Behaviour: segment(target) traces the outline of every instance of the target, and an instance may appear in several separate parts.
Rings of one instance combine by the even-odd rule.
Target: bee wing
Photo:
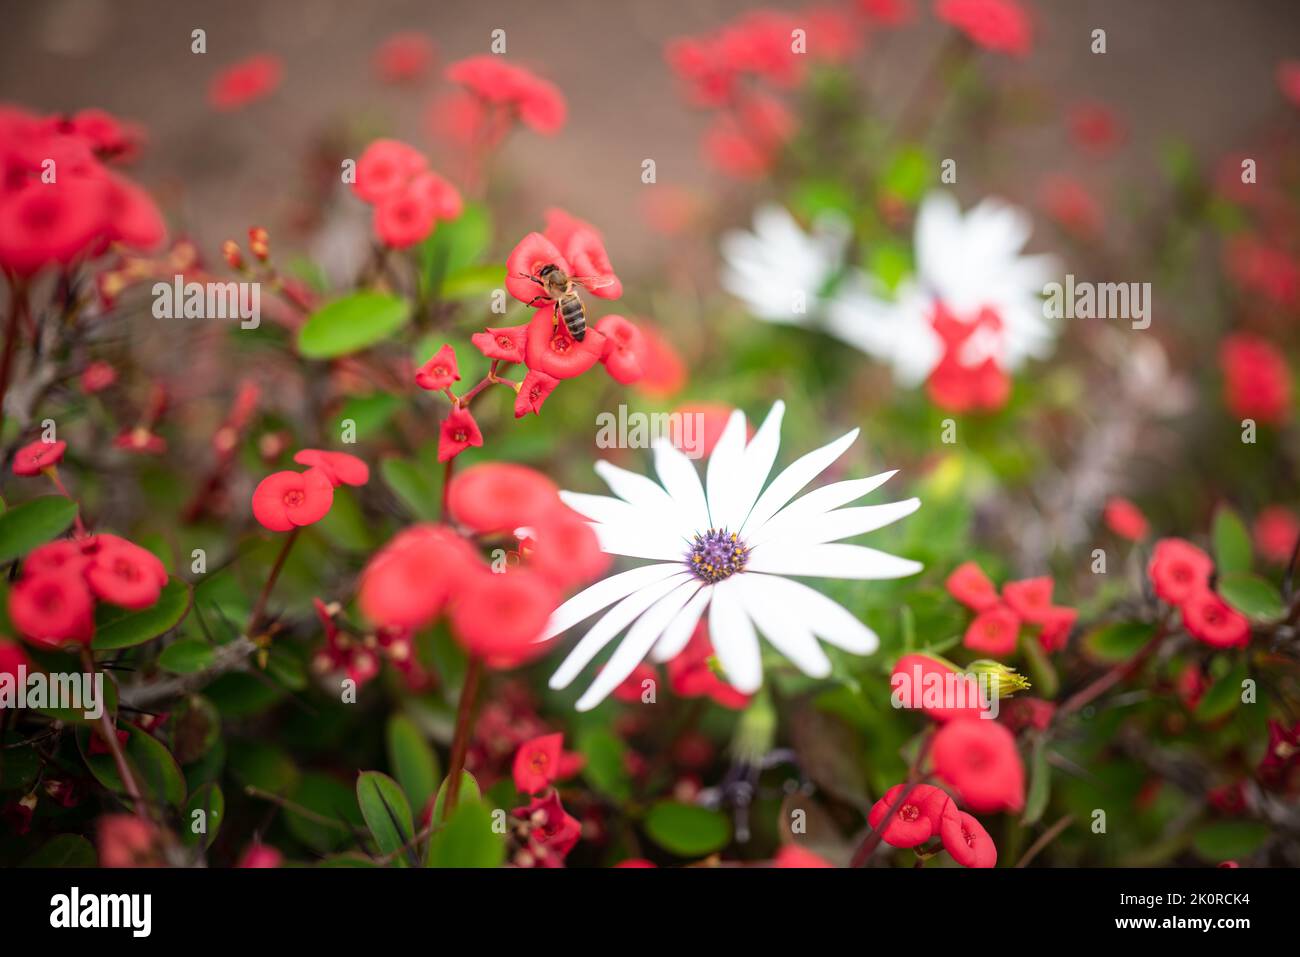
[[[589,289],[596,289],[608,287],[615,283],[615,279],[611,277],[570,277],[572,282],[580,284]]]

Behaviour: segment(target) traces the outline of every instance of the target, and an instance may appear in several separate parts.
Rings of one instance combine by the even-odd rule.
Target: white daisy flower
[[[540,640],[548,640],[603,611],[552,676],[550,687],[564,689],[619,635],[627,630],[616,650],[577,703],[578,710],[590,710],[622,683],[647,656],[660,663],[680,654],[707,608],[710,639],[729,682],[741,692],[752,693],[763,683],[758,633],[801,670],[813,677],[827,677],[832,667],[817,639],[856,654],[867,655],[878,647],[878,637],[842,605],[788,576],[852,579],[892,579],[919,573],[921,564],[866,547],[839,541],[884,527],[918,509],[919,499],[841,509],[884,484],[895,472],[831,484],[793,498],[847,450],[859,434],[857,429],[797,460],[766,483],[778,453],[784,405],[778,401],[752,439],[746,443],[746,418],[740,410],[733,413],[709,459],[703,484],[689,458],[663,439],[652,446],[658,482],[602,461],[595,469],[617,497],[561,492],[564,503],[589,519],[605,552],[653,562],[606,578],[569,599],[554,612]]]

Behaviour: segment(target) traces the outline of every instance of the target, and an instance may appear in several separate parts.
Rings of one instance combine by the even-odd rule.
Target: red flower
[[[538,415],[546,399],[559,383],[558,379],[541,372],[530,369],[520,384],[514,406],[514,416],[520,418],[531,412]]]
[[[1106,501],[1103,513],[1103,520],[1108,529],[1119,537],[1136,542],[1145,538],[1149,531],[1149,523],[1137,506],[1127,499],[1119,497],[1112,497]]]
[[[1154,548],[1148,571],[1157,595],[1169,604],[1177,606],[1208,588],[1208,581],[1214,565],[1205,552],[1183,539],[1167,538],[1158,541]]]
[[[483,443],[481,432],[469,409],[457,407],[451,410],[441,427],[438,451],[438,461],[445,462],[453,458],[470,446],[481,447]]]
[[[112,868],[154,867],[162,865],[156,825],[136,815],[126,814],[111,814],[100,818],[97,825],[98,862],[100,867]]]
[[[620,315],[607,315],[597,322],[596,327],[605,337],[605,344],[601,359],[612,378],[624,385],[638,381],[644,374],[642,361],[645,353],[645,341],[640,329]]]
[[[1266,560],[1281,564],[1287,563],[1293,553],[1300,535],[1300,522],[1290,510],[1279,506],[1269,506],[1260,511],[1253,524],[1253,536],[1255,547]]]
[[[780,101],[770,96],[751,95],[737,111],[720,114],[705,135],[703,145],[705,155],[714,166],[726,174],[739,179],[758,179],[769,173],[775,165],[781,149],[794,133],[797,120]]]
[[[56,184],[43,184],[35,180],[12,194],[0,206],[0,264],[21,275],[32,275],[49,263],[67,264],[90,250],[90,246],[102,236],[105,226],[106,185],[103,178],[77,178],[60,166],[60,175]]]
[[[617,700],[627,703],[641,703],[647,680],[654,686],[658,684],[659,676],[657,671],[652,665],[643,663],[637,666],[629,676],[612,692],[612,696]]]
[[[1249,640],[1249,621],[1216,594],[1207,588],[1201,590],[1181,603],[1182,620],[1185,628],[1194,637],[1208,645],[1218,648],[1245,647]]]
[[[405,143],[394,139],[377,139],[369,145],[358,160],[356,168],[356,181],[352,185],[354,193],[367,203],[375,203],[390,196],[398,195],[408,183],[427,168],[427,161],[422,153]]]
[[[480,534],[510,531],[537,521],[560,507],[557,486],[541,473],[525,466],[507,463],[485,463],[472,466],[455,475],[448,490],[448,506],[454,520]]]
[[[956,687],[956,682],[949,677],[958,673],[944,662],[922,654],[907,654],[899,658],[891,674],[891,689],[896,693],[910,692],[914,703],[919,703],[922,711],[929,717],[941,722],[964,717],[979,718],[983,711],[978,698],[972,703],[961,706],[933,706],[926,704],[925,689],[929,687],[943,688]]]
[[[439,221],[449,221],[459,218],[463,210],[463,200],[459,191],[442,176],[430,169],[417,175],[409,185],[409,190],[420,197],[434,208],[435,218]]]
[[[694,105],[709,107],[721,106],[729,102],[736,87],[737,73],[731,64],[725,60],[718,41],[710,37],[680,37],[667,44],[664,52],[667,63],[686,88],[688,98]]]
[[[100,542],[85,570],[86,581],[92,591],[99,599],[130,609],[139,609],[151,606],[156,602],[168,579],[164,565],[153,553],[133,543],[115,536],[99,535]]]
[[[427,37],[418,33],[398,33],[383,42],[375,52],[373,64],[377,74],[385,82],[395,84],[405,83],[418,79],[429,69],[434,57],[434,45]]]
[[[440,391],[449,388],[453,382],[460,380],[456,358],[453,348],[449,344],[445,344],[416,371],[415,380],[420,388],[431,391]]]
[[[944,813],[939,831],[945,848],[956,861],[966,867],[991,868],[996,865],[997,850],[991,838],[977,819],[950,803]]]
[[[569,508],[561,506],[547,511],[533,523],[530,549],[528,553],[530,564],[547,577],[559,588],[564,589],[595,579],[608,568],[612,557],[600,547],[596,534],[587,522]]]
[[[786,844],[781,847],[773,859],[773,866],[777,868],[789,869],[833,868],[833,864],[815,853],[793,844]],[[621,866],[631,866],[630,862],[624,862]]]
[[[385,245],[395,249],[404,249],[422,241],[432,233],[437,220],[437,205],[427,190],[419,190],[408,186],[377,201],[374,216],[374,229],[377,236]]]
[[[963,802],[976,812],[1020,811],[1024,804],[1024,769],[1012,733],[997,721],[961,719],[944,724],[936,733],[931,752],[935,773],[943,780],[957,789]]]
[[[566,812],[562,806],[557,792],[553,789],[545,796],[532,799],[529,805],[512,810],[512,815],[525,822],[527,830],[527,863],[545,867],[559,867],[581,837],[582,829],[580,823]]]
[[[1294,105],[1300,106],[1300,61],[1294,60],[1284,60],[1277,65],[1276,76],[1278,86],[1284,97]]]
[[[268,95],[279,85],[284,69],[279,58],[266,53],[248,58],[222,70],[215,75],[209,87],[208,98],[211,106],[220,111],[231,111],[239,109]]]
[[[573,378],[590,369],[600,358],[604,350],[605,336],[596,328],[588,328],[582,342],[575,340],[563,322],[555,323],[551,307],[545,307],[537,310],[529,324],[526,347],[526,361],[529,368],[541,371],[557,379]]]
[[[1077,610],[1070,608],[1053,606],[1042,614],[1041,629],[1036,637],[1045,652],[1052,653],[1064,647],[1078,616]]]
[[[1287,250],[1269,244],[1257,237],[1245,233],[1235,235],[1225,249],[1225,267],[1230,277],[1243,291],[1261,296],[1270,302],[1286,307],[1292,307],[1300,296],[1300,267]]]
[[[1045,212],[1063,229],[1081,238],[1089,239],[1099,234],[1103,224],[1103,218],[1101,206],[1094,197],[1079,180],[1067,175],[1051,175],[1044,180],[1040,189],[1040,202]]]
[[[18,476],[30,477],[38,475],[45,469],[55,466],[61,461],[68,444],[61,440],[53,442],[38,440],[19,449],[14,458],[13,467],[14,474]]]
[[[525,359],[525,352],[528,324],[518,326],[499,328],[488,328],[485,332],[472,334],[471,342],[489,359],[496,359],[514,363],[523,363]],[[533,285],[534,290],[540,288]]]
[[[1225,379],[1225,401],[1230,411],[1240,418],[1252,418],[1267,423],[1282,423],[1290,417],[1291,389],[1290,372],[1281,353],[1265,340],[1246,334],[1236,334],[1225,339],[1220,348],[1220,360]]]
[[[369,466],[361,459],[348,453],[311,449],[303,449],[295,454],[294,461],[299,464],[318,469],[323,473],[333,487],[341,485],[360,486],[368,482],[370,473]]]
[[[898,27],[910,21],[915,17],[915,9],[911,0],[856,0],[856,5],[859,10],[872,20],[883,25]]]
[[[586,287],[585,291],[593,296],[610,300],[619,298],[623,291],[621,282],[614,271],[604,244],[598,232],[590,228],[583,228],[576,231],[561,248],[576,277],[586,280],[599,280]]]
[[[991,411],[1001,408],[1009,398],[1011,385],[1009,376],[992,357],[969,365],[966,355],[969,341],[976,333],[1001,335],[1002,322],[998,314],[990,309],[982,309],[971,322],[959,319],[940,302],[936,307],[930,322],[944,345],[943,355],[927,380],[927,391],[932,401],[943,409],[956,412]]]
[[[664,398],[679,393],[686,383],[687,377],[686,365],[671,342],[656,329],[654,325],[642,323],[639,327],[644,341],[644,351],[642,357],[643,376],[636,384],[639,391],[655,398]]]
[[[324,470],[310,467],[305,472],[281,471],[268,476],[259,483],[252,496],[252,507],[255,518],[264,527],[272,531],[288,531],[296,527],[310,525],[323,518],[330,510],[333,500],[333,485]]]
[[[1071,110],[1069,116],[1070,133],[1075,143],[1084,148],[1100,153],[1108,152],[1124,141],[1124,132],[1113,110],[1101,102],[1085,101],[1076,104]]]
[[[516,788],[524,794],[537,794],[549,787],[557,778],[563,739],[562,732],[537,737],[523,743],[517,750],[513,764],[513,777]]]
[[[277,868],[281,866],[283,859],[282,853],[274,847],[257,842],[247,847],[237,863],[237,868],[258,869]]]
[[[1007,605],[1023,620],[1036,624],[1044,624],[1048,612],[1052,609],[1051,601],[1054,584],[1052,577],[1043,576],[1031,579],[1008,582],[1003,586],[1002,595]]]
[[[65,540],[57,540],[38,547],[28,555],[23,564],[23,575],[30,576],[43,573],[62,574],[80,574],[91,559],[76,542]]]
[[[697,458],[710,455],[719,440],[733,411],[733,407],[722,403],[689,403],[677,407],[669,416],[670,440],[674,446]],[[753,430],[751,426],[748,438],[752,438]]]
[[[34,667],[30,659],[19,644],[8,639],[0,637],[0,675],[9,675],[16,680],[21,666],[30,672]]]
[[[911,787],[906,799],[886,825],[881,838],[891,846],[903,848],[915,847],[923,843],[939,832],[942,817],[952,801],[949,795],[940,788],[923,784],[917,784]],[[874,804],[868,816],[868,825],[878,830],[890,809],[903,793],[908,785],[899,784],[888,790],[883,797]]]
[[[945,586],[951,596],[959,602],[977,612],[988,610],[1000,603],[996,589],[993,583],[974,561],[968,561],[957,567],[946,580]]]
[[[135,453],[159,455],[166,451],[166,441],[148,427],[143,425],[139,425],[132,428],[125,429],[114,438],[113,446],[116,448]]]
[[[407,529],[397,535],[374,556],[361,573],[358,588],[358,605],[369,620],[381,626],[418,629],[432,622],[441,611],[448,597],[466,575],[483,564],[477,553],[462,537],[443,525],[422,524]]]
[[[88,645],[93,635],[93,598],[84,580],[78,575],[43,573],[34,575],[26,574],[11,587],[9,595],[9,617],[20,635],[37,646],[59,649],[68,644]]]
[[[967,628],[963,641],[964,646],[978,652],[991,655],[1009,655],[1015,651],[1021,621],[1012,610],[1004,605],[997,605],[978,614]]]
[[[100,360],[89,363],[83,370],[79,379],[80,388],[84,394],[90,395],[106,389],[116,382],[118,375],[116,370],[110,363]]]
[[[525,69],[505,62],[500,56],[487,54],[469,58],[450,65],[446,72],[448,79],[463,86],[485,103],[506,108],[534,131],[547,135],[555,134],[563,127],[567,113],[566,104],[558,88]]]
[[[721,706],[734,710],[744,709],[751,697],[737,690],[718,677],[710,663],[714,653],[708,634],[707,622],[701,620],[697,625],[688,644],[681,653],[667,663],[666,668],[672,693],[683,698],[708,697]]]
[[[483,570],[468,575],[455,594],[451,612],[451,622],[454,634],[466,649],[487,659],[490,665],[511,667],[544,651],[546,646],[535,641],[559,603],[560,594],[543,575],[526,568],[515,568],[499,573]]]
[[[1030,22],[1025,12],[1014,0],[939,0],[935,9],[935,16],[958,29],[976,44],[991,51],[1023,56],[1029,52],[1031,40]]]
[[[539,299],[548,302],[542,286],[528,278],[538,276],[544,266],[554,265],[567,275],[575,275],[556,245],[542,233],[530,232],[516,245],[508,257],[506,268],[506,287],[513,297],[525,303],[533,303]]]

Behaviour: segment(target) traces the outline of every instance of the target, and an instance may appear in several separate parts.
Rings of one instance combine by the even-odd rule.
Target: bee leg
[[[543,296],[537,296],[526,304],[528,308],[539,308],[553,301],[548,298],[550,297]]]

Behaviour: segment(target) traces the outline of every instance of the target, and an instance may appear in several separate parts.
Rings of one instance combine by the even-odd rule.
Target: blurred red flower
[[[959,719],[945,724],[935,734],[931,751],[934,769],[937,776],[957,790],[963,802],[976,812],[1020,811],[1024,804],[1024,768],[1012,734],[1006,727],[995,721],[979,719]]]
[[[1283,422],[1290,418],[1291,378],[1284,356],[1267,341],[1253,335],[1238,333],[1225,338],[1220,348],[1220,360],[1225,380],[1225,402],[1232,413],[1241,418],[1250,418],[1271,424]]]
[[[250,57],[223,69],[214,76],[209,86],[208,97],[211,106],[218,111],[230,111],[237,110],[268,95],[278,87],[282,79],[283,65],[278,57],[267,53]]]
[[[1108,529],[1119,537],[1135,542],[1144,539],[1149,532],[1149,523],[1137,506],[1127,499],[1120,497],[1112,497],[1106,501],[1103,513],[1103,520]]]

